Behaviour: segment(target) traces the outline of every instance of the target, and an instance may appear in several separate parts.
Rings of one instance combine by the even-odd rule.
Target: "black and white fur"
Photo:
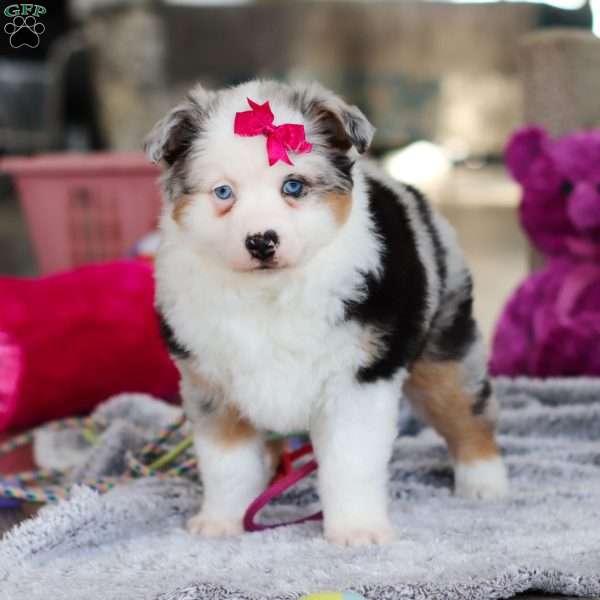
[[[165,197],[161,225],[162,241],[156,263],[157,299],[165,337],[182,373],[181,390],[186,412],[193,425],[205,492],[202,512],[191,520],[190,529],[210,536],[241,533],[243,515],[251,500],[265,488],[273,471],[262,433],[309,430],[319,465],[318,476],[326,538],[341,544],[380,543],[392,539],[387,503],[387,466],[396,433],[398,406],[403,393],[446,438],[453,453],[456,493],[468,497],[495,498],[507,493],[506,472],[492,440],[495,405],[485,368],[484,348],[472,314],[472,281],[452,228],[415,189],[392,180],[360,156],[370,144],[374,130],[362,113],[319,85],[288,85],[270,81],[256,81],[214,93],[197,86],[185,101],[158,123],[146,142],[149,156],[166,167],[163,178]],[[246,97],[260,103],[269,100],[277,123],[304,123],[312,153],[291,156],[294,165],[268,166],[264,136],[245,138],[232,133],[235,112],[248,110]],[[249,255],[245,241],[249,235],[276,230],[279,241],[275,258],[266,265]],[[281,184],[291,176],[306,182],[306,194],[297,200],[282,196]],[[225,182],[235,190],[234,200],[224,208],[211,191]],[[440,373],[440,389],[452,389],[447,402],[436,394],[436,373]],[[467,441],[467,430],[483,435],[483,445]],[[422,382],[432,380],[431,397]],[[456,407],[468,401],[468,414]],[[420,368],[420,381],[412,374]]]

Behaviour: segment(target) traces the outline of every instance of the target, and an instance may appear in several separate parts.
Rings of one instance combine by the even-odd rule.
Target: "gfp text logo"
[[[31,48],[35,48],[39,45],[40,37],[45,31],[45,26],[37,18],[47,13],[47,9],[44,6],[35,4],[13,4],[8,6],[4,10],[4,16],[11,19],[4,27],[4,31],[9,37],[9,42],[12,48],[16,49],[25,46]]]

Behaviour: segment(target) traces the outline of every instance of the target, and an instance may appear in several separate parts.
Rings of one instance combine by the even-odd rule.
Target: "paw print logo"
[[[40,42],[40,37],[45,31],[45,26],[32,15],[25,17],[19,16],[15,16],[11,22],[5,24],[4,28],[4,32],[10,36],[9,41],[12,48],[16,49],[25,46],[32,48],[37,48]]]

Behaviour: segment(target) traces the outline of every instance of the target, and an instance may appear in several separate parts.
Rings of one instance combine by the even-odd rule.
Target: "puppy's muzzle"
[[[263,233],[258,233],[247,236],[245,242],[246,247],[249,253],[252,257],[264,262],[272,260],[275,255],[276,249],[280,242],[278,235],[274,230],[268,230]]]

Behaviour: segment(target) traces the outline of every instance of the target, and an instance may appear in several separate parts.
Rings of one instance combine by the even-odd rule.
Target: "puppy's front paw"
[[[509,486],[507,472],[505,466],[500,456],[492,459],[475,461],[471,463],[457,463],[455,469],[455,494],[460,497],[470,499],[497,499],[507,496],[509,492]]]
[[[387,544],[393,541],[395,537],[395,532],[393,527],[389,526],[371,527],[366,526],[362,527],[332,528],[327,528],[325,532],[325,537],[330,542],[342,546],[380,545]]]
[[[187,521],[187,529],[190,533],[203,535],[207,537],[228,537],[238,535],[243,533],[243,525],[241,519],[214,518],[206,516],[202,513],[200,513]]]

